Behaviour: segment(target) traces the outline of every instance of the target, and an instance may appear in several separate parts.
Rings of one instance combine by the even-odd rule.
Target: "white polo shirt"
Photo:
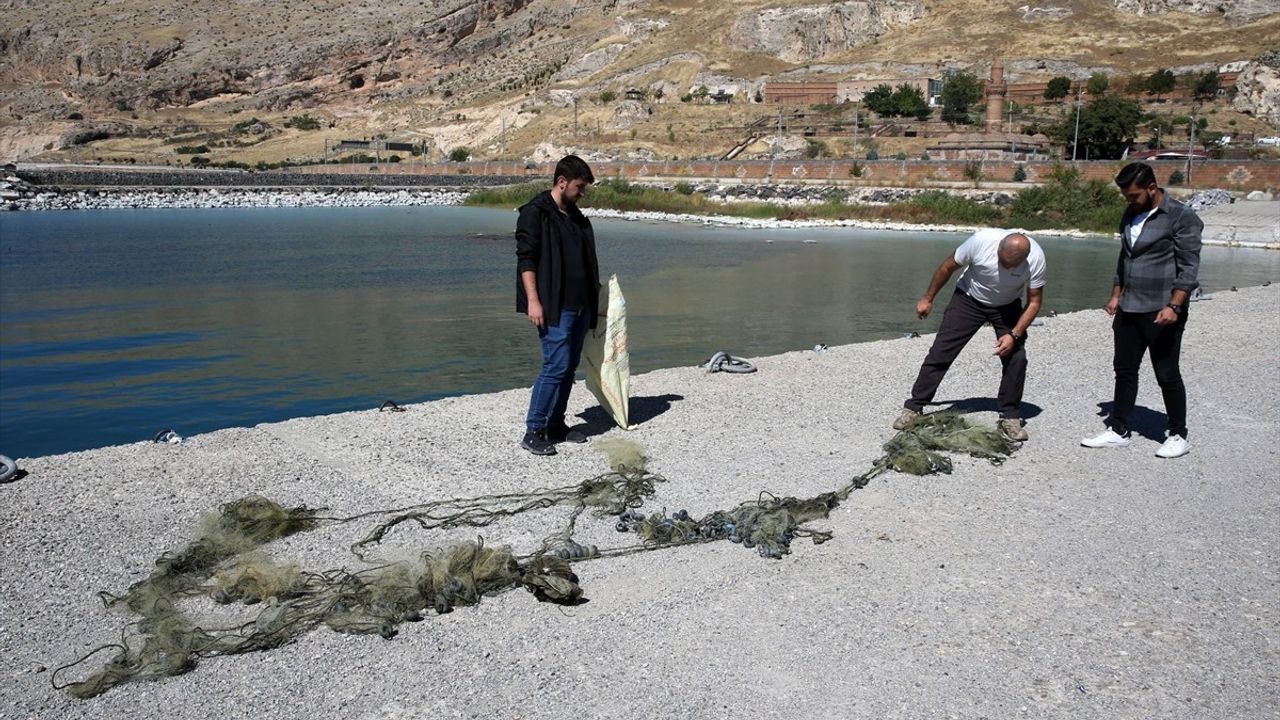
[[[1005,305],[1020,299],[1028,288],[1039,288],[1044,286],[1046,265],[1044,254],[1037,242],[1029,236],[1030,250],[1027,260],[1015,268],[1005,268],[999,265],[998,250],[1001,239],[1015,231],[993,228],[977,231],[954,252],[955,261],[966,268],[957,283],[957,288],[981,304],[993,307]]]

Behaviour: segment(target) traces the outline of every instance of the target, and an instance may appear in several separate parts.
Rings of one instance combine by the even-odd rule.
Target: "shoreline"
[[[60,189],[35,186],[10,176],[0,183],[0,201],[12,211],[25,212],[127,209],[168,209],[455,206],[463,204],[470,190],[451,188],[341,187],[209,187]],[[747,218],[736,216],[616,210],[605,208],[586,208],[587,216],[633,221],[687,223],[721,227],[739,227],[755,229],[825,227],[846,227],[869,230],[962,233],[978,231],[979,226],[947,224],[921,224],[895,221],[808,219],[799,220]],[[1200,210],[1205,223],[1204,244],[1216,246],[1280,250],[1280,201],[1242,201]],[[1076,238],[1107,238],[1105,234],[1069,229],[1044,229],[1029,231],[1034,235]],[[1264,207],[1265,217],[1242,219],[1234,215]],[[812,201],[802,198],[790,204]]]
[[[574,564],[590,603],[563,609],[514,591],[403,627],[395,640],[338,634],[322,627],[277,650],[202,660],[192,673],[126,685],[84,703],[50,688],[48,672],[119,635],[120,615],[104,609],[94,592],[121,590],[152,571],[154,557],[187,541],[200,514],[250,492],[343,515],[443,498],[518,492],[573,483],[604,471],[598,440],[620,438],[639,443],[665,481],[640,511],[703,514],[757,498],[759,491],[810,498],[869,468],[929,345],[929,338],[884,340],[755,358],[755,375],[709,374],[694,366],[659,370],[632,377],[633,431],[604,427],[580,382],[568,410],[592,419],[590,445],[562,445],[554,458],[534,458],[517,446],[528,388],[409,404],[405,413],[353,412],[210,432],[173,445],[143,442],[29,460],[26,478],[0,488],[10,509],[4,524],[6,616],[0,641],[13,658],[0,712],[19,717],[243,717],[305,713],[314,720],[445,716],[554,718],[570,708],[588,717],[795,716],[1129,717],[1178,707],[1197,717],[1264,718],[1280,690],[1273,668],[1280,627],[1276,556],[1280,551],[1280,489],[1270,477],[1273,449],[1248,439],[1280,431],[1280,378],[1271,371],[1280,348],[1279,286],[1212,294],[1194,305],[1182,352],[1193,420],[1191,455],[1170,462],[1153,457],[1163,417],[1159,390],[1144,366],[1132,447],[1108,452],[1079,448],[1079,438],[1102,428],[1097,407],[1111,398],[1109,324],[1097,309],[1060,315],[1035,328],[1024,409],[1032,439],[1001,466],[958,456],[951,476],[881,475],[815,526],[835,535],[820,546],[799,538],[781,561],[725,541]],[[994,424],[998,366],[981,334],[952,367],[938,397],[980,423]],[[346,549],[362,529],[338,526],[273,542],[264,551],[312,570],[357,564]],[[526,553],[569,513],[552,509],[483,528],[484,540]],[[587,513],[579,519],[574,539],[606,548],[625,542],[608,519]],[[439,539],[405,527],[388,541],[387,553],[412,551]],[[751,662],[707,661],[715,648]],[[475,540],[476,529],[464,527],[450,537]]]

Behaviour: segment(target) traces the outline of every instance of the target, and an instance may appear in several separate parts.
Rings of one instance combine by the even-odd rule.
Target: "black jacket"
[[[558,229],[558,209],[548,190],[544,191],[520,208],[515,234],[517,262],[516,283],[517,288],[516,311],[522,313],[528,313],[528,299],[519,275],[528,269],[535,272],[538,295],[547,324],[558,324],[565,294],[563,246]],[[569,207],[568,221],[576,223],[581,230],[587,259],[588,276],[591,280],[587,293],[590,316],[589,327],[594,329],[597,324],[600,286],[598,265],[593,232],[590,222],[576,207]]]

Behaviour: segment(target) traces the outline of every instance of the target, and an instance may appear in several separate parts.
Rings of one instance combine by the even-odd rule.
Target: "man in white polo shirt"
[[[991,322],[995,331],[994,355],[1001,358],[1003,371],[997,399],[1000,432],[1012,440],[1023,441],[1029,439],[1020,416],[1027,362],[1024,347],[1028,328],[1041,308],[1046,265],[1044,255],[1038,244],[1024,233],[1000,229],[985,229],[975,233],[938,267],[924,296],[917,302],[916,311],[919,318],[926,318],[932,310],[934,299],[958,269],[964,268],[933,344],[920,370],[904,409],[892,426],[899,431],[914,422],[932,400],[948,369],[965,346],[984,323]]]

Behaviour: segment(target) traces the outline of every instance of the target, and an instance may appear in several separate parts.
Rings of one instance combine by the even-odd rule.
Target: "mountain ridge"
[[[700,85],[730,88],[748,101],[771,78],[940,74],[948,68],[972,68],[983,74],[993,57],[1004,57],[1008,79],[1142,72],[1164,67],[1205,68],[1258,56],[1280,37],[1280,0],[1058,0],[1016,8],[989,0],[856,0],[828,3],[789,0],[704,1],[591,0],[569,4],[538,0],[430,0],[374,4],[367,0],[282,0],[274,3],[234,0],[217,13],[189,4],[115,0],[95,2],[8,0],[0,36],[0,157],[20,159],[85,144],[85,137],[132,138],[118,147],[156,148],[187,126],[213,132],[255,115],[267,116],[275,131],[240,154],[316,153],[317,139],[387,136],[427,142],[438,149],[464,145],[494,153],[532,153],[540,142],[562,145],[571,122],[574,136],[594,122],[596,142],[626,145],[643,114],[669,120],[666,136],[693,136],[701,110],[654,113]],[[308,135],[279,128],[285,116],[317,114],[332,131]],[[648,95],[640,108],[591,101],[631,87]],[[661,124],[640,139],[654,147],[689,143],[663,139]],[[604,139],[607,129],[623,136]]]

